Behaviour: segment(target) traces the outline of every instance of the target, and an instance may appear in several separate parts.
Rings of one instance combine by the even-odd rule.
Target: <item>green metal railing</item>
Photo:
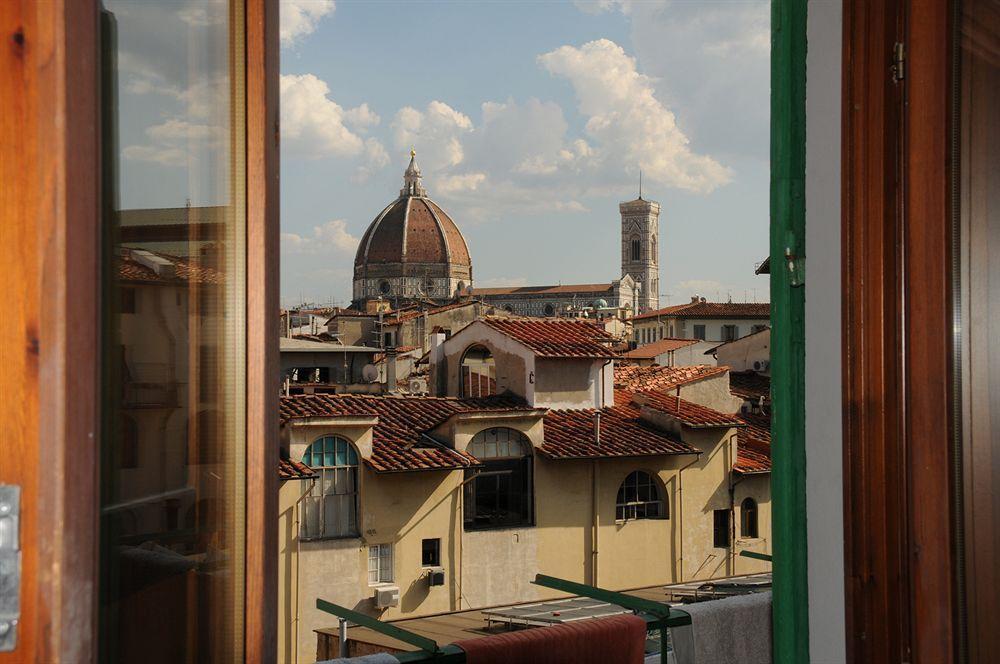
[[[646,621],[648,631],[658,631],[660,636],[660,655],[662,664],[667,663],[667,633],[669,628],[692,625],[690,615],[666,604],[549,576],[538,574],[532,583],[560,591],[603,601],[636,611],[638,616]],[[416,647],[416,651],[393,653],[401,663],[422,662],[431,662],[435,664],[465,664],[465,652],[453,645],[440,646],[436,641],[397,626],[322,599],[317,599],[316,604],[318,609]]]

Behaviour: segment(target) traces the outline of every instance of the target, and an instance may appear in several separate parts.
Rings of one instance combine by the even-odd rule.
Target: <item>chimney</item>
[[[693,295],[691,298],[691,303],[698,303],[700,300],[699,296],[697,295]]]
[[[385,349],[386,375],[386,392],[393,393],[397,391],[396,377],[396,361],[397,351],[395,347],[391,347]]]
[[[600,446],[601,440],[600,436],[601,434],[601,414],[600,410],[596,410],[593,417],[594,425],[594,436],[596,445]]]

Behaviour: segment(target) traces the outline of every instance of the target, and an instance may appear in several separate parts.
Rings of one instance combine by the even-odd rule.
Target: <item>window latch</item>
[[[16,485],[0,485],[0,652],[12,652],[16,646],[17,625],[20,617],[21,553],[19,538],[20,488]]]

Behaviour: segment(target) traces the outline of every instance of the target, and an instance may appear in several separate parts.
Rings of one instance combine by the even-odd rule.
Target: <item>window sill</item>
[[[531,523],[524,524],[489,526],[463,526],[463,530],[466,532],[502,531],[509,530],[517,530],[530,529],[535,527],[535,524]]]
[[[360,534],[352,534],[348,535],[328,536],[307,537],[309,538],[299,536],[299,542],[337,541],[356,539],[360,540],[361,538]]]

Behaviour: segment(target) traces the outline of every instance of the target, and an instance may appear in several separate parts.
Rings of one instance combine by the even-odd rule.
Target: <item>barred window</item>
[[[317,472],[318,478],[312,488],[310,495],[302,501],[302,514],[301,539],[313,539],[357,536],[358,460],[357,454],[350,442],[340,436],[325,436],[312,443],[301,460]]]
[[[495,361],[490,351],[482,346],[473,346],[467,350],[462,360],[462,376],[461,395],[466,398],[475,398],[491,396],[497,393]]]
[[[634,471],[628,475],[619,488],[616,503],[616,519],[620,521],[643,519],[664,518],[669,518],[669,511],[667,503],[663,499],[659,485],[651,475],[643,471]]]

